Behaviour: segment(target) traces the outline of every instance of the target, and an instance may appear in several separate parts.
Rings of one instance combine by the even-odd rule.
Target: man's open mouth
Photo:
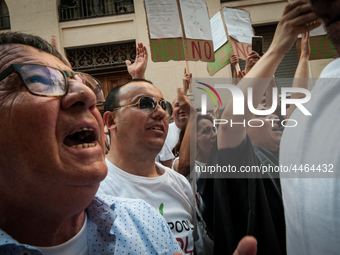
[[[165,132],[164,131],[164,127],[161,125],[155,125],[149,128],[146,129],[148,130],[157,130]]]
[[[79,129],[73,134],[68,136],[64,139],[64,144],[70,147],[75,148],[83,148],[94,147],[96,142],[96,136],[94,131],[92,128],[84,127]]]

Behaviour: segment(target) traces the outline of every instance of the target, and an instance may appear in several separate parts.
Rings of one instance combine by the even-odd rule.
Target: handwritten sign
[[[250,13],[244,10],[232,8],[228,8],[224,7],[222,10],[223,10],[223,14],[224,16],[225,22],[229,36],[238,41],[238,42],[251,44],[252,42],[252,38],[254,35],[251,24]]]
[[[150,38],[154,39],[165,38],[175,38],[182,37],[182,33],[178,9],[176,0],[146,0],[145,5],[150,36]]]
[[[155,62],[163,62],[173,60],[177,61],[178,60],[186,60],[197,61],[199,60],[207,62],[212,61],[214,58],[213,49],[213,45],[211,41],[194,40],[172,39],[162,39],[158,40],[152,40],[151,43],[152,60]],[[189,50],[186,57],[184,47],[185,45]]]
[[[323,23],[322,25],[310,31],[310,47],[311,53],[309,59],[310,60],[322,59],[333,58],[337,57],[337,53],[335,48],[333,44],[329,38],[327,36],[327,32]],[[301,51],[301,33],[298,37],[297,44],[297,49],[298,57],[300,57]]]
[[[322,36],[315,36],[310,38],[310,47],[311,53],[309,59],[310,60],[322,59],[333,58],[337,57],[337,53],[335,48],[333,44],[330,39],[326,36],[324,35],[320,35]],[[302,39],[298,38],[297,43],[297,48],[298,56],[300,56],[301,52],[301,40]]]
[[[229,64],[230,64],[230,58],[234,53],[240,59],[246,60],[247,57],[252,50],[252,46],[249,44],[237,42],[237,41],[231,38],[230,38],[229,42],[225,44],[219,49],[215,52],[215,62],[211,63],[208,63],[207,68],[209,75],[211,76],[218,72],[219,71],[224,67]]]
[[[215,62],[207,64],[207,69],[210,76],[213,75],[230,63],[230,57],[234,54],[240,59],[246,60],[247,56],[252,51],[251,40],[253,34],[249,12],[238,9],[224,7],[224,8],[217,13],[210,19],[210,23],[213,37],[215,57]]]
[[[211,30],[210,25],[209,17],[207,9],[205,2],[194,0],[180,0],[180,5],[183,18],[183,22],[185,34],[186,38],[194,39],[207,40],[212,40]]]
[[[154,62],[164,62],[172,60],[178,61],[183,60],[214,62],[214,50],[209,19],[206,3],[201,0],[145,0],[145,9],[147,16],[147,20],[151,51],[151,57]]]
[[[212,34],[213,41],[214,47],[214,51],[218,50],[218,49],[228,41],[224,26],[222,18],[220,12],[218,12],[210,19],[210,23]]]

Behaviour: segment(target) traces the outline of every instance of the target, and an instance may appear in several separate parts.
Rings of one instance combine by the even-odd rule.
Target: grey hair
[[[61,55],[52,45],[45,40],[38,36],[23,33],[17,32],[6,32],[4,33],[0,33],[0,45],[11,44],[20,44],[30,46],[50,54],[56,57],[62,61],[62,62],[68,66],[70,66],[70,65],[66,58]]]

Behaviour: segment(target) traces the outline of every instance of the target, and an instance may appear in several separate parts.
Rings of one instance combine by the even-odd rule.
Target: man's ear
[[[114,130],[116,127],[116,112],[114,112],[108,111],[104,113],[103,118],[106,125],[109,130]]]

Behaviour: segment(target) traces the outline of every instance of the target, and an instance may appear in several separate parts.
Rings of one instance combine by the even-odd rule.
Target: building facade
[[[56,36],[59,50],[67,56],[74,69],[89,73],[98,78],[103,84],[106,95],[112,87],[130,78],[127,72],[125,64],[126,59],[134,60],[136,43],[141,42],[148,47],[150,53],[148,32],[143,0],[0,0],[0,24],[2,31],[17,31],[34,34],[50,41],[52,34]],[[225,6],[245,9],[250,12],[253,26],[257,35],[263,35],[265,39],[264,49],[268,48],[274,33],[276,25],[280,18],[287,1],[273,0],[242,0],[236,1],[214,0],[206,0],[210,18]],[[182,85],[182,79],[185,61],[176,61],[153,63],[150,56],[146,73],[146,77],[150,80],[160,89],[167,100],[172,101],[176,94],[176,88]],[[295,46],[286,57],[276,73],[276,77],[293,77],[298,61]],[[208,78],[207,62],[189,62],[190,70],[195,78]],[[319,75],[323,68],[332,59],[310,61],[310,75],[315,78]],[[218,78],[231,77],[230,65],[212,76]]]

